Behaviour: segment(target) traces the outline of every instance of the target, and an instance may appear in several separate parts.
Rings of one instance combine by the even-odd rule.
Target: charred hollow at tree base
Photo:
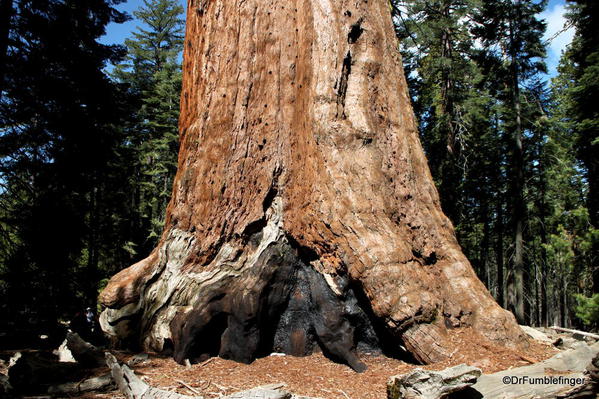
[[[333,360],[345,363],[357,371],[365,371],[365,366],[358,358],[356,351],[380,352],[381,345],[368,302],[358,300],[364,296],[347,275],[320,274],[314,267],[319,258],[307,248],[303,248],[281,230],[277,212],[281,202],[277,197],[272,208],[267,211],[268,221],[255,225],[240,238],[235,249],[231,243],[225,244],[213,262],[218,265],[216,273],[180,275],[180,260],[186,256],[179,251],[189,248],[194,239],[183,233],[168,240],[164,250],[158,254],[153,278],[145,282],[148,297],[163,303],[154,314],[154,307],[143,309],[137,306],[105,311],[101,320],[105,330],[130,341],[145,340],[145,346],[155,350],[172,351],[176,362],[199,362],[212,355],[247,363],[275,352],[298,356],[304,356],[320,350]],[[186,294],[193,298],[193,305],[181,308],[177,303]],[[179,289],[167,291],[170,283],[183,276],[183,282],[176,284]],[[134,336],[139,331],[145,332],[145,336]],[[168,324],[169,332],[160,334]],[[162,328],[156,328],[156,324],[162,324]]]
[[[419,140],[387,0],[288,0],[189,0],[184,61],[179,163],[164,229],[158,248],[147,258],[114,276],[100,297],[107,309],[100,318],[104,330],[118,338],[154,351],[172,350],[178,362],[214,354],[245,362],[274,351],[303,355],[317,349],[362,371],[356,352],[359,348],[399,350],[403,346],[420,362],[429,363],[447,360],[455,349],[448,330],[468,326],[493,343],[523,349],[529,342],[511,314],[498,307],[459,248],[451,223],[441,210],[438,196]]]
[[[360,306],[352,289],[340,283],[338,293],[333,292],[323,277],[300,257],[298,249],[291,246],[287,239],[268,244],[250,273],[258,273],[259,283],[249,287],[240,287],[230,292],[233,282],[226,283],[219,289],[212,289],[208,306],[193,310],[172,324],[172,328],[188,332],[175,352],[175,360],[182,362],[187,358],[197,361],[207,354],[248,363],[256,358],[279,352],[297,356],[309,355],[316,350],[321,350],[332,359],[347,363],[357,371],[363,371],[365,367],[355,354],[356,347],[368,350],[378,350],[379,342],[369,319]],[[338,281],[348,280],[342,276]]]

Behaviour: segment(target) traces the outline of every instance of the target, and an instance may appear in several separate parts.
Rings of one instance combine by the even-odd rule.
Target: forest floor
[[[364,353],[360,354],[361,359],[367,364],[368,370],[363,373],[356,373],[347,366],[333,362],[319,353],[304,357],[283,356],[273,355],[258,359],[248,365],[219,358],[211,358],[208,362],[192,365],[191,368],[175,363],[172,358],[150,355],[147,360],[133,367],[136,373],[149,384],[156,387],[189,395],[198,395],[180,383],[187,384],[206,398],[213,398],[262,385],[276,383],[285,383],[288,391],[295,394],[328,399],[380,399],[386,397],[386,381],[391,376],[406,373],[417,367],[428,369],[441,369],[463,363],[481,368],[484,373],[491,373],[511,368],[523,366],[544,360],[559,352],[554,347],[531,340],[532,344],[525,353],[490,344],[472,329],[459,329],[452,332],[451,338],[456,346],[450,361],[427,366],[420,366],[384,356]],[[103,394],[88,394],[79,398],[91,399],[125,398],[114,392]],[[126,360],[130,355],[120,354],[120,360]]]

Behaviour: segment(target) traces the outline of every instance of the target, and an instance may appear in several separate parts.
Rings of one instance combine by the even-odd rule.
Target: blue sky
[[[118,10],[127,12],[133,18],[132,20],[122,24],[115,24],[113,23],[108,26],[106,35],[100,41],[107,44],[123,44],[125,40],[131,36],[131,32],[135,30],[140,24],[133,15],[133,12],[143,5],[143,0],[129,0],[125,3],[121,4],[117,7]],[[187,5],[187,0],[177,0],[185,9]]]
[[[546,40],[553,37],[563,28],[565,21],[564,13],[565,11],[565,0],[550,0],[547,8],[539,17],[547,21],[547,31],[544,38]],[[554,37],[548,47],[548,56],[546,61],[548,66],[549,76],[554,76],[561,53],[571,41],[575,30],[570,29]],[[134,19],[124,24],[112,24],[108,26],[106,35],[102,38],[102,42],[113,44],[122,44],[131,34],[140,23]],[[137,9],[143,4],[143,0],[130,0],[125,3],[119,5],[118,9],[125,11],[132,15],[132,12]],[[187,0],[178,0],[185,8]]]
[[[564,16],[565,10],[565,0],[551,0],[546,9],[540,16],[542,18],[547,22],[547,30],[543,39],[547,40],[554,37],[547,48],[548,56],[546,60],[550,76],[554,76],[556,72],[555,68],[557,67],[562,52],[572,40],[574,33],[574,29],[571,28],[555,36],[558,32],[562,30],[566,21]]]

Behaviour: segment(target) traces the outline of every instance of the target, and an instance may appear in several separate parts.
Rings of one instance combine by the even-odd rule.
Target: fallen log
[[[474,367],[462,364],[440,371],[431,371],[418,368],[407,374],[390,377],[387,384],[387,399],[441,399],[455,392],[461,391],[474,384],[481,375],[481,370]]]
[[[106,363],[110,370],[113,379],[120,391],[130,399],[202,399],[201,395],[196,397],[179,394],[175,392],[166,391],[151,387],[134,374],[132,370],[124,364],[122,367],[111,353],[105,353]]]
[[[553,326],[549,328],[556,330],[556,331],[565,332],[573,334],[577,334],[582,336],[589,337],[594,339],[599,340],[599,335],[582,331],[578,330],[571,329],[559,327],[557,326]]]
[[[48,393],[54,395],[68,395],[94,391],[104,391],[113,390],[115,387],[111,374],[107,374],[96,377],[90,378],[77,382],[73,382],[52,386],[48,389]]]
[[[129,399],[203,399],[203,396],[191,396],[180,394],[176,392],[167,391],[152,387],[136,376],[134,372],[126,365],[120,365],[115,357],[109,353],[105,353],[106,362],[111,372],[112,377],[120,391]],[[221,399],[316,399],[293,395],[286,391],[281,389],[285,384],[272,384],[255,388],[248,390],[239,392],[226,396],[222,396]]]
[[[574,348],[557,354],[551,358],[541,362],[527,366],[511,369],[488,375],[482,375],[472,387],[470,397],[479,399],[486,398],[518,399],[551,398],[565,397],[576,388],[588,382],[584,373],[587,366],[599,352],[599,343],[590,345],[580,341]]]
[[[599,389],[599,354],[597,354],[586,368],[586,375],[587,373],[586,383],[569,391],[563,395],[558,395],[557,399],[594,399],[598,397]]]

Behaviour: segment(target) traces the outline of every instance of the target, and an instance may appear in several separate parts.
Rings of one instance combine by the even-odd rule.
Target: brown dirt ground
[[[381,355],[361,354],[361,359],[368,365],[368,370],[360,374],[356,373],[346,366],[332,362],[319,353],[307,357],[273,356],[258,359],[249,365],[237,363],[233,361],[216,358],[202,364],[194,364],[190,369],[176,363],[172,359],[158,356],[150,356],[149,360],[134,367],[136,373],[153,386],[189,395],[195,395],[176,380],[182,381],[201,393],[206,398],[213,398],[262,385],[276,383],[286,383],[286,389],[293,393],[327,399],[380,399],[386,397],[386,381],[390,376],[405,373],[418,366]],[[481,368],[484,373],[491,373],[540,361],[553,356],[558,350],[541,343],[533,342],[530,348],[523,353],[490,344],[471,329],[452,330],[451,340],[457,345],[451,359],[445,362],[427,366],[419,366],[428,369],[441,369],[458,364],[465,363]],[[116,393],[85,395],[84,399],[124,398]]]

